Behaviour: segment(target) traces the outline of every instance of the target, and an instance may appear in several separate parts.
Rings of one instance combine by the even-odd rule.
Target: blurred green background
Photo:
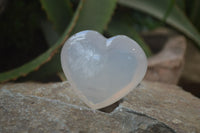
[[[160,27],[166,27],[175,30],[188,37],[193,43],[198,50],[200,47],[200,21],[199,17],[200,11],[200,0],[58,0],[22,0],[18,1],[14,0],[1,0],[0,5],[0,82],[11,81],[15,80],[20,81],[38,81],[43,82],[56,81],[60,81],[63,77],[60,61],[60,49],[69,36],[77,32],[90,29],[98,31],[108,37],[120,34],[126,35],[136,40],[144,50],[148,57],[154,54],[141,36],[140,33],[153,30]]]

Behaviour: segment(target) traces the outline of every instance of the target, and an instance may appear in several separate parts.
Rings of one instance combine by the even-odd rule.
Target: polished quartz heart
[[[123,35],[118,35],[108,39],[104,37],[96,31],[87,30],[78,33],[69,38],[65,43],[62,49],[61,54],[61,61],[63,70],[73,89],[75,89],[80,98],[89,106],[93,109],[99,109],[107,106],[117,101],[123,97],[127,94],[139,84],[143,78],[146,72],[147,66],[147,60],[145,54],[139,45],[134,41],[128,37]]]

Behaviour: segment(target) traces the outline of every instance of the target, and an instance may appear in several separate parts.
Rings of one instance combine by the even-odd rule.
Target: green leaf
[[[49,21],[45,20],[43,20],[41,24],[41,27],[46,40],[49,47],[50,47],[56,43],[56,42],[59,38],[60,37],[58,32],[56,32],[53,28],[52,22],[51,24]]]
[[[65,42],[71,33],[75,33],[80,31],[82,30],[89,29],[96,30],[102,32],[111,17],[114,10],[116,4],[116,0],[101,0],[101,2],[98,1],[100,0],[81,0],[74,16],[68,27],[65,31],[64,33],[56,43],[56,44],[52,46],[49,50],[38,57],[32,61],[20,67],[10,71],[6,72],[0,74],[0,82],[9,81],[7,80],[15,79],[23,75],[25,75],[24,76],[33,71],[39,69],[40,66],[48,61],[50,61],[53,56]],[[58,70],[61,68],[57,66],[56,65],[56,69]],[[104,6],[104,11],[102,11],[102,7],[101,6]],[[60,63],[60,59],[56,61],[58,62],[56,63]],[[48,70],[46,71],[50,71],[52,70]]]
[[[185,9],[186,5],[185,0],[176,0],[175,2],[178,7],[182,10],[185,11]]]
[[[112,20],[109,24],[107,30],[108,33],[112,35],[112,36],[121,34],[129,36],[129,37],[134,39],[135,41],[139,43],[139,44],[143,49],[148,57],[152,54],[150,49],[146,43],[145,45],[145,43],[138,33],[135,30],[133,26],[134,21],[132,20],[130,15],[128,13],[124,14],[120,13],[115,13],[115,14]]]
[[[70,1],[68,0],[40,0],[42,7],[46,12],[47,15],[50,21],[52,22],[56,29],[59,33],[63,33],[70,21],[73,14]]]
[[[73,14],[73,13],[70,1],[68,0],[58,0],[60,1],[52,0],[40,0],[40,2],[48,17],[48,18],[52,23],[46,20],[42,20],[41,27],[43,31],[47,42],[49,46],[50,46],[54,45],[57,40],[58,40],[60,35],[62,35],[62,34],[66,28],[70,21]]]
[[[40,0],[41,4],[47,15],[49,19],[52,23],[46,20],[43,20],[41,24],[41,27],[44,34],[47,42],[49,46],[50,46],[54,45],[59,38],[59,35],[63,33],[64,30],[68,24],[72,16],[73,12],[71,6],[71,4],[69,0],[61,0],[57,1],[53,0]],[[61,71],[61,66],[59,62],[60,58],[60,56],[59,52],[55,54],[51,60],[42,66],[41,65],[40,69],[35,72],[30,73],[25,79],[23,77],[22,80],[42,80],[58,72],[59,71]]]
[[[141,32],[146,31],[153,30],[161,26],[161,24],[162,24],[160,20],[158,20],[151,16],[141,12],[134,10],[130,10],[131,12],[131,18],[134,20],[133,25],[136,30],[136,31]],[[126,14],[125,12],[124,14]]]
[[[61,80],[62,81],[66,81],[67,79],[64,73],[62,72],[61,72],[57,73],[57,74]]]
[[[119,0],[118,2],[123,5],[145,12],[157,18],[162,20],[170,4],[170,1],[168,0]],[[181,10],[175,5],[174,5],[169,15],[166,20],[166,22],[179,30],[184,33],[190,38],[195,41],[198,47],[200,48],[200,35],[199,33],[191,23],[189,20]]]
[[[72,30],[74,27],[76,23],[80,13],[83,5],[84,3],[82,0],[79,4],[79,7],[78,7],[74,16],[70,24],[64,33],[56,43],[55,45],[54,45],[45,52],[39,56],[35,59],[27,63],[22,66],[10,71],[6,72],[0,73],[0,82],[4,82],[12,79],[14,80],[21,76],[25,76],[29,73],[35,70],[39,69],[39,67],[49,61],[58,50],[65,41],[69,36],[69,34]]]
[[[80,31],[85,30],[95,30],[102,33],[104,29],[107,25],[111,18],[115,8],[117,0],[86,0],[86,2],[83,7],[84,8],[80,15],[79,19],[83,20],[82,21],[78,21],[77,24],[72,33],[73,34]]]
[[[114,11],[115,6],[116,4],[116,0],[100,0],[102,1],[96,0],[86,0],[84,4],[82,8],[83,8],[81,12],[78,20],[75,27],[72,32],[71,34],[73,34],[80,31],[89,29],[94,30],[98,30],[96,31],[102,32],[103,30],[107,25]],[[60,74],[62,70],[60,64],[60,53],[59,51],[51,61],[47,63],[43,66],[37,71],[33,73],[30,73],[26,78],[26,80],[37,79],[43,79],[51,75],[54,75],[59,72]],[[100,6],[98,5],[106,5],[103,10],[100,8],[96,8]],[[50,34],[49,36],[51,37],[48,37],[49,32],[46,34],[50,41],[52,38]],[[94,17],[89,17],[92,16]]]
[[[194,0],[192,5],[191,12],[191,21],[192,21],[194,25],[196,25],[199,30],[200,30],[200,21],[199,17],[200,9],[200,0]]]
[[[170,14],[172,10],[175,3],[175,0],[168,0],[170,1],[169,4],[169,5],[164,15],[163,21],[164,23]]]
[[[19,81],[27,81],[31,80],[40,81],[48,81],[49,77],[52,77],[57,75],[55,74],[62,71],[62,70],[60,62],[60,54],[58,51],[52,58],[51,60],[43,65],[36,71],[31,72],[25,77],[23,77],[19,78]]]
[[[75,27],[72,32],[71,34],[73,34],[80,31],[89,29],[94,30],[98,30],[96,31],[102,32],[103,30],[107,25],[114,11],[115,6],[116,4],[116,0],[100,0],[102,1],[94,0],[86,0],[84,4],[82,8],[83,8],[81,12],[78,20]],[[44,65],[37,71],[29,74],[26,78],[26,80],[33,80],[37,79],[42,80],[47,77],[50,76],[54,75],[59,72],[60,74],[62,70],[60,64],[60,53],[58,52],[52,60]],[[52,38],[50,34],[48,38],[48,34],[51,32],[47,32],[47,34],[44,34],[47,36],[48,40],[52,40]],[[98,6],[100,5],[106,5],[103,10]],[[45,27],[48,25],[47,23]],[[94,17],[89,17],[92,16]]]

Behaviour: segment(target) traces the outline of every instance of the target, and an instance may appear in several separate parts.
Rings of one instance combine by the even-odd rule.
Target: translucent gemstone
[[[93,109],[97,109],[105,107],[115,102],[123,97],[127,94],[139,84],[143,78],[146,72],[147,66],[147,60],[145,54],[139,45],[134,41],[128,37],[123,35],[118,35],[108,39],[104,37],[96,31],[87,30],[78,33],[69,38],[65,43],[62,49],[61,54],[61,61],[63,70],[73,89],[75,89],[77,93],[84,102]]]

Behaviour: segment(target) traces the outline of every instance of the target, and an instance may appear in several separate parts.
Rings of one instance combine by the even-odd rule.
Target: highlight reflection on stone
[[[146,72],[147,66],[147,60],[145,54],[138,44],[134,41],[126,36],[120,35],[107,39],[97,32],[96,31],[87,30],[78,33],[69,38],[65,43],[62,49],[61,54],[61,61],[63,70],[72,87],[76,90],[77,93],[84,102],[93,109],[97,109],[105,107],[117,101],[123,97],[127,94],[140,83],[144,76]]]

